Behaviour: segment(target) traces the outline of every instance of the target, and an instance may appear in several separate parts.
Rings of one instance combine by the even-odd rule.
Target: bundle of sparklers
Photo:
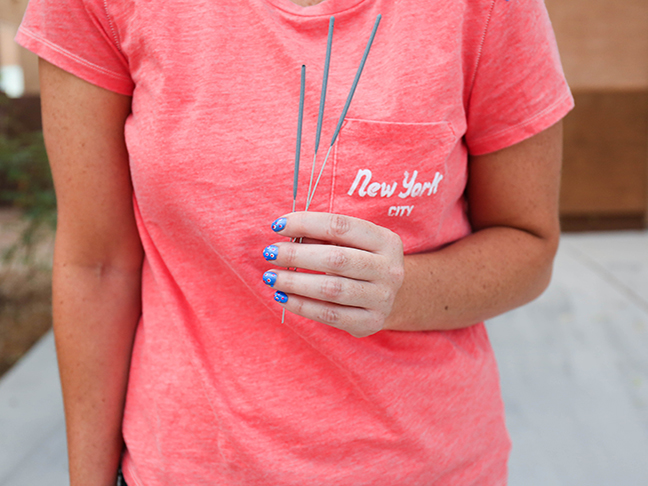
[[[320,140],[328,80],[334,23],[334,17],[330,17],[325,62],[317,124],[314,154],[306,202],[305,211],[309,209],[319,182],[352,100],[369,53],[382,16],[378,14],[371,33],[341,114],[325,157],[314,185],[313,184],[317,155]],[[296,208],[301,145],[305,87],[306,65],[301,66],[301,80],[298,122],[293,187],[293,202],[292,211],[294,212]],[[282,313],[282,324],[285,318],[285,308]]]
[[[327,87],[334,25],[334,17],[330,17],[325,62],[316,133],[315,149],[305,209],[307,211],[312,201],[314,194],[342,125],[352,100],[381,19],[381,15],[378,15],[363,55],[335,130],[327,153],[314,185],[313,180],[321,133]],[[293,212],[295,211],[298,183],[304,103],[306,66],[302,65],[301,70],[301,83],[295,162],[293,186]]]

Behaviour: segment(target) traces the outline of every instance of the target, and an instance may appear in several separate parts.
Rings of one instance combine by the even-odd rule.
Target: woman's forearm
[[[131,99],[84,81],[41,59],[39,63],[40,70],[43,129],[57,197],[58,215],[53,277],[54,330],[65,405],[71,486],[114,485],[119,460],[122,450],[121,425],[133,337],[141,311],[140,297],[142,249],[135,221],[128,158],[124,134],[125,122],[131,111]]]
[[[549,283],[553,261],[559,237],[543,238],[519,229],[504,227],[492,227],[477,232],[437,252],[405,256],[405,278],[395,300],[392,313],[386,322],[385,329],[408,331],[433,330],[444,330],[465,327],[493,317],[524,304],[538,297]]]
[[[96,265],[86,266],[67,262],[62,258],[55,258],[53,302],[54,310],[54,329],[64,398],[71,486],[114,485],[123,446],[121,427],[133,336],[141,312],[140,297],[141,273],[131,270],[121,270],[112,266]]]

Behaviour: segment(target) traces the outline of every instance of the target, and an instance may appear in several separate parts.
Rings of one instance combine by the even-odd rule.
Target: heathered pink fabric
[[[381,332],[364,339],[288,314],[285,325],[260,275],[270,266],[261,258],[261,248],[277,240],[269,223],[290,210],[300,65],[307,65],[305,114],[298,208],[303,208],[310,171],[329,16],[336,16],[328,95],[319,161],[323,159],[377,13],[384,15],[358,88],[311,209],[355,215],[399,232],[409,253],[432,251],[470,234],[464,196],[468,154],[485,154],[514,144],[558,122],[572,106],[546,12],[540,0],[331,0],[303,9],[286,0],[32,0],[17,40],[51,62],[96,85],[133,97],[132,113],[126,125],[138,225],[146,254],[143,272],[143,314],[137,331],[123,429],[127,447],[122,466],[130,486],[185,485],[505,485],[509,447],[495,361],[483,324],[451,332]]]

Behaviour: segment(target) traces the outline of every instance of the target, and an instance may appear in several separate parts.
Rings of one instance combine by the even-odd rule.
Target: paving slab
[[[62,398],[55,354],[53,337],[50,331],[8,372],[4,375],[0,383],[0,486],[42,485],[55,486],[64,486],[69,483],[67,471],[67,459]]]
[[[648,305],[648,231],[570,235],[564,236],[556,261],[553,281],[544,295],[531,304],[489,321],[487,325],[499,364],[508,427],[514,444],[510,462],[510,486],[648,486]],[[48,333],[0,382],[0,486],[42,485],[63,486],[68,484],[63,413],[52,335]]]
[[[556,262],[553,281],[548,290],[537,301],[492,320],[487,325],[499,363],[508,427],[514,444],[510,462],[510,486],[648,485],[648,319],[647,294],[634,292],[645,283],[635,275],[648,275],[648,233],[633,235],[578,235],[564,237]]]
[[[648,231],[623,231],[625,232],[591,233],[574,234],[564,238],[563,250],[567,252],[596,272],[601,277],[624,293],[632,300],[648,311]]]

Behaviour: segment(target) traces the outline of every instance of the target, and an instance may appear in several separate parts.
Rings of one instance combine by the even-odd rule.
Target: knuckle
[[[288,266],[294,266],[292,265],[297,259],[297,249],[296,245],[284,245],[281,250],[281,255]]]
[[[338,237],[342,236],[348,232],[350,228],[350,223],[348,218],[341,215],[334,215],[336,214],[330,216],[329,235],[333,237]]]
[[[391,288],[387,287],[381,289],[379,293],[379,302],[384,305],[387,305],[392,303],[395,298],[396,292],[394,292]]]
[[[405,273],[403,265],[392,265],[389,269],[388,273],[389,273],[390,280],[395,282],[400,286],[403,281]]]
[[[324,323],[333,325],[338,324],[340,320],[340,316],[339,311],[335,309],[330,307],[326,307],[321,310],[319,317],[319,321]]]
[[[339,279],[335,278],[326,278],[323,282],[320,290],[323,297],[327,299],[334,299],[339,297],[343,293],[344,289],[344,285]]]
[[[327,258],[327,263],[329,268],[334,271],[340,271],[345,269],[348,264],[348,258],[342,250],[338,249],[332,249],[329,254]]]
[[[304,307],[304,301],[301,299],[289,299],[289,300],[294,307],[292,312],[299,315],[303,315]]]
[[[401,237],[397,234],[393,232],[392,233],[393,241],[393,245],[401,254],[403,251],[403,243]]]
[[[384,240],[386,245],[389,249],[389,253],[394,255],[402,259],[403,257],[404,248],[403,243],[401,238],[396,232],[389,231],[388,237],[387,235]]]
[[[281,284],[282,290],[290,292],[296,288],[295,281],[295,272],[282,272],[281,277]]]

